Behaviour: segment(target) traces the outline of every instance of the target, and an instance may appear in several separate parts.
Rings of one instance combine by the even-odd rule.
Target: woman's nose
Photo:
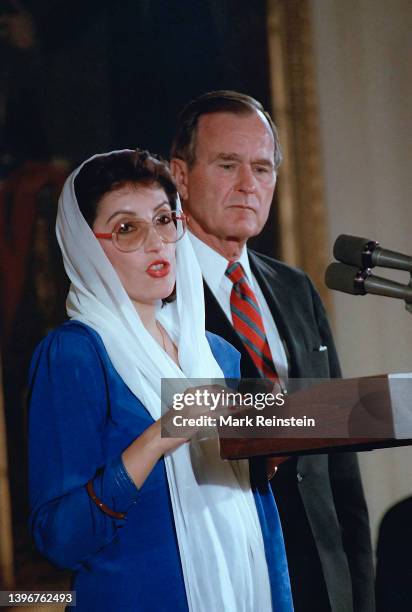
[[[148,227],[144,243],[144,249],[146,252],[155,251],[160,251],[164,248],[164,243],[152,224],[149,224]]]

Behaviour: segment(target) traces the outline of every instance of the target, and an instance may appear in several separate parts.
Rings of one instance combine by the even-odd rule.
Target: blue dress
[[[100,336],[88,326],[71,320],[49,334],[37,348],[31,363],[29,425],[30,527],[38,549],[56,565],[73,570],[73,589],[77,594],[77,612],[187,612],[188,608],[163,458],[159,460],[139,490],[131,480],[121,460],[121,452],[154,421],[150,414],[124,383],[112,365]],[[289,612],[293,609],[283,539],[275,501],[268,485],[262,462],[256,462],[251,470],[253,491],[265,546],[274,612]],[[226,377],[239,377],[239,353],[219,336],[207,333],[209,344]],[[96,496],[114,511],[127,513],[126,519],[112,518],[101,511],[88,495],[85,485],[92,478]]]

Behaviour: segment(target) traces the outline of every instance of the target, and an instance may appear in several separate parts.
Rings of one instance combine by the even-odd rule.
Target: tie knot
[[[232,282],[233,284],[238,283],[245,280],[245,273],[243,268],[241,264],[237,261],[228,265],[227,270],[226,268],[225,274]]]

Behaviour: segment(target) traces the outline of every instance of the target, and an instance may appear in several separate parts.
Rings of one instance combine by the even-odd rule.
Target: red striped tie
[[[262,377],[278,382],[278,378],[267,339],[258,303],[255,295],[248,283],[242,266],[238,261],[228,265],[225,272],[226,276],[232,281],[233,285],[230,298],[230,303],[233,325],[259,372]]]

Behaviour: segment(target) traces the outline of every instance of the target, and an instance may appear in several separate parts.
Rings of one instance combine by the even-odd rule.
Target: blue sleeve
[[[240,352],[228,342],[220,336],[206,331],[206,335],[214,357],[219,364],[224,374],[225,378],[241,378],[240,369]]]
[[[30,374],[29,444],[30,527],[38,549],[55,564],[74,569],[115,538],[117,530],[124,524],[124,519],[114,519],[102,512],[90,498],[84,485],[92,478],[95,495],[116,512],[126,512],[137,500],[139,491],[126,472],[120,455],[106,461],[102,440],[102,433],[107,417],[109,400],[106,376],[97,347],[87,333],[68,331],[64,326],[44,339],[33,356]]]

